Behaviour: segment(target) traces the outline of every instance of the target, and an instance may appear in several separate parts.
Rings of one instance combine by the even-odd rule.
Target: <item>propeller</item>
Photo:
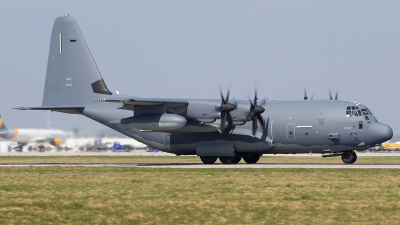
[[[304,100],[308,100],[306,88],[304,86]]]
[[[230,112],[234,110],[237,106],[233,104],[229,103],[229,88],[225,99],[225,97],[224,97],[221,89],[220,88],[221,104],[219,108],[218,108],[220,112],[221,123],[220,128],[221,133],[225,128],[226,121],[228,121],[228,123],[229,131],[233,126],[233,122],[232,117],[230,114]]]
[[[261,127],[265,127],[265,122],[261,115],[265,110],[264,108],[258,105],[257,104],[257,91],[256,89],[253,103],[250,98],[249,101],[251,105],[250,108],[249,117],[252,122],[252,135],[254,136],[256,132],[258,127],[257,125],[257,121],[263,126]],[[266,103],[266,101],[263,101],[263,103]]]
[[[330,87],[329,90],[330,101],[331,100],[333,100],[332,96]],[[338,90],[336,90],[335,99],[334,100],[337,100],[338,98]]]
[[[305,87],[304,88],[304,100],[308,100],[307,91]],[[315,94],[315,90],[314,90],[310,98],[310,100],[313,100]]]

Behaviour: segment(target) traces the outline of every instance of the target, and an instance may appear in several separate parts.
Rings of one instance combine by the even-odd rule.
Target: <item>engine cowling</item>
[[[181,128],[185,126],[187,122],[186,118],[175,114],[149,114],[145,115],[130,117],[115,121],[110,121],[111,124],[117,124],[125,126],[138,129],[142,131],[169,132]]]
[[[61,145],[62,141],[60,139],[56,138],[55,138],[51,140],[50,141],[49,143],[54,146],[57,147],[59,147]]]

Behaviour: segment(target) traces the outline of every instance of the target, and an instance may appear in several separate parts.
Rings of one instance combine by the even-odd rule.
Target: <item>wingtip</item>
[[[13,109],[22,110],[31,110],[31,107],[19,107],[15,108],[11,108]]]

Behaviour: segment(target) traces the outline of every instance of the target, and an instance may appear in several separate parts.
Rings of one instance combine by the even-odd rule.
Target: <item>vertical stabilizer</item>
[[[44,92],[42,106],[49,106],[72,105],[85,105],[103,97],[103,95],[111,95],[111,93],[107,88],[103,80],[95,62],[74,18],[70,16],[63,16],[57,18],[54,23],[52,32]]]
[[[9,130],[7,129],[1,116],[0,114],[0,132],[5,131]]]

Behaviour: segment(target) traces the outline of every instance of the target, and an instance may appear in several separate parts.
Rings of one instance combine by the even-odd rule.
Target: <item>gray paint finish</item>
[[[70,16],[58,17],[53,27],[42,107],[26,107],[20,109],[50,110],[81,114],[150,146],[170,153],[212,156],[257,156],[262,154],[285,153],[338,153],[365,149],[390,139],[394,133],[389,126],[378,122],[366,106],[354,102],[337,100],[275,101],[265,101],[231,100],[227,97],[221,96],[227,104],[223,108],[220,100],[197,100],[157,98],[144,98],[122,95],[107,95],[98,93],[109,93],[104,82],[99,85],[91,85],[103,79],[100,74],[74,18]],[[152,127],[157,123],[157,133],[150,129],[144,132],[139,129]],[[221,114],[226,115],[225,125],[221,118]],[[348,114],[348,109],[356,115]],[[163,128],[162,124],[172,125]],[[255,132],[252,136],[253,128]]]

